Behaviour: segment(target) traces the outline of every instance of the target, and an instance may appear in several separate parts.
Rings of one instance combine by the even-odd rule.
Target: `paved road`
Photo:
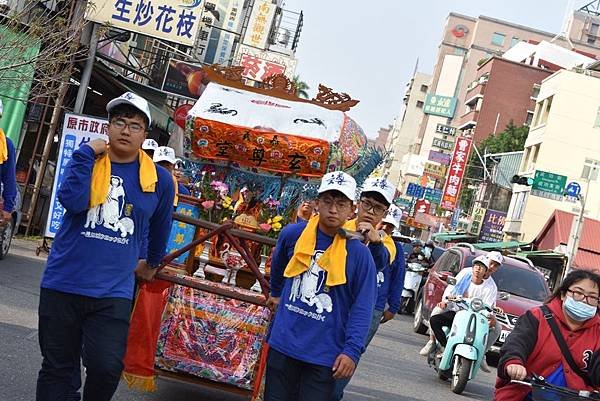
[[[36,377],[41,362],[37,340],[37,318],[36,314],[39,291],[39,282],[43,267],[43,260],[33,257],[31,251],[17,243],[5,260],[0,261],[0,368],[0,401],[29,401],[34,399]],[[364,356],[344,398],[348,401],[396,400],[401,401],[444,401],[458,398],[449,390],[449,384],[439,381],[433,370],[428,368],[424,359],[417,354],[418,350],[424,343],[425,337],[411,333],[409,317],[399,316],[395,320],[382,326]],[[241,401],[242,398],[193,386],[159,380],[159,390],[152,394],[142,394],[131,391],[121,384],[114,400],[121,401]],[[479,373],[475,381],[470,382],[461,400],[488,400],[492,399],[494,374]]]

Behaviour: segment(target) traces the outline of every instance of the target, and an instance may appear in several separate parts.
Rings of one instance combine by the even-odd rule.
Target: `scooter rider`
[[[456,285],[447,287],[441,301],[438,306],[446,311],[431,317],[430,320],[430,325],[437,341],[444,348],[447,342],[446,334],[443,330],[444,326],[450,327],[458,308],[451,300],[458,296],[481,299],[483,303],[493,308],[495,306],[497,294],[497,289],[494,283],[489,280],[484,280],[484,277],[488,270],[489,266],[489,259],[483,255],[473,259],[473,266],[472,270],[464,269],[456,276]]]
[[[423,242],[420,240],[414,240],[412,243],[413,248],[411,253],[407,259],[407,263],[419,263],[425,267],[429,267],[429,257],[426,256],[423,250]]]

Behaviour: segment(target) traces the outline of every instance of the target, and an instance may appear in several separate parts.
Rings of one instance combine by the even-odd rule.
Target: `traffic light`
[[[511,180],[511,183],[516,184],[528,186],[532,186],[534,181],[533,178],[524,176],[516,175],[514,175]]]

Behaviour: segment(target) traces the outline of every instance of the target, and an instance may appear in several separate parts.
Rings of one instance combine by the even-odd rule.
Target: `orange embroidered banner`
[[[194,126],[193,132],[192,151],[198,157],[213,160],[225,160],[237,163],[241,166],[310,177],[319,177],[325,174],[329,155],[329,143],[324,140],[303,137],[281,133],[259,127],[251,128],[241,127],[196,117],[193,122]]]

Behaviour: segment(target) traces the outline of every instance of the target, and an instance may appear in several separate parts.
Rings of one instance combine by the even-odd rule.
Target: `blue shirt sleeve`
[[[187,187],[181,183],[178,183],[178,193],[181,195],[191,195],[191,193]]]
[[[2,188],[3,206],[4,210],[11,213],[15,207],[15,202],[17,194],[15,149],[11,140],[7,137],[6,139],[8,152],[7,159],[2,165],[1,172],[2,170],[2,180],[3,190]]]
[[[87,145],[83,145],[73,152],[72,158],[68,165],[57,195],[60,202],[67,211],[74,214],[80,213],[87,210],[89,206],[91,179],[95,158],[95,154],[92,148]]]
[[[365,340],[372,318],[377,293],[375,264],[371,256],[361,244],[359,251],[354,255],[348,253],[347,260],[353,260],[356,265],[356,273],[351,284],[354,297],[354,301],[349,312],[346,328],[346,338],[342,353],[348,356],[357,364],[365,346]]]
[[[271,295],[274,297],[280,297],[282,292],[284,282],[284,278],[283,274],[286,267],[290,260],[288,253],[288,248],[289,244],[288,237],[294,225],[284,227],[279,236],[273,252],[271,263],[270,283],[271,291]]]
[[[390,284],[387,301],[388,305],[388,310],[393,313],[397,313],[399,309],[405,274],[405,257],[401,247],[396,243],[397,252],[395,260],[391,267],[390,278]]]
[[[384,270],[389,264],[390,258],[389,252],[385,247],[382,242],[377,243],[369,243],[368,247],[371,252],[372,257],[374,261],[375,267],[377,272]]]
[[[173,181],[168,171],[159,166],[156,166],[158,177],[157,192],[158,190],[159,201],[156,209],[150,219],[149,230],[147,237],[148,246],[147,255],[147,264],[154,265],[160,263],[166,252],[167,241],[169,236],[172,224],[173,202],[175,191]]]

